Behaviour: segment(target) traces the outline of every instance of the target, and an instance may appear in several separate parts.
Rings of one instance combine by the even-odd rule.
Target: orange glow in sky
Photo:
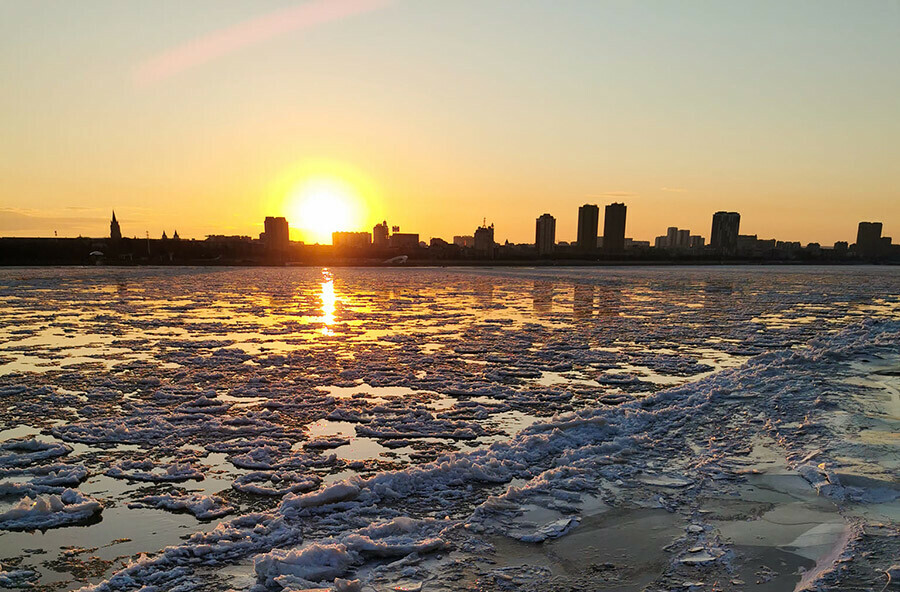
[[[287,216],[294,241],[330,243],[333,230],[368,231],[383,219],[424,239],[471,235],[484,218],[494,223],[497,242],[533,243],[536,218],[545,212],[557,217],[556,240],[574,241],[580,204],[627,203],[626,237],[651,241],[673,225],[708,238],[714,211],[740,211],[742,234],[800,242],[854,241],[859,220],[883,221],[885,235],[900,237],[900,69],[890,56],[900,56],[900,11],[895,3],[875,0],[803,2],[624,2],[535,0],[530,2],[347,0],[128,2],[89,0],[90,8],[70,2],[0,2],[0,86],[11,91],[0,93],[0,236],[108,237],[111,211],[115,210],[124,236],[179,236],[200,239],[213,234],[259,236],[266,216]]]
[[[292,227],[300,232],[305,242],[327,244],[331,242],[332,232],[359,229],[365,224],[363,217],[365,209],[362,199],[348,182],[337,178],[320,177],[306,180],[287,196],[286,215]]]

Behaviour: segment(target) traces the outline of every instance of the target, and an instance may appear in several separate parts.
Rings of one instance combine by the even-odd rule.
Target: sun
[[[298,228],[305,242],[325,244],[331,243],[332,232],[360,230],[364,213],[364,202],[352,184],[339,178],[323,177],[314,177],[300,182],[290,193],[287,199],[288,220],[292,228]]]

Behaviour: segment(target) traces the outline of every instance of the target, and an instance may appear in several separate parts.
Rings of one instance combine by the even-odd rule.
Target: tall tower
[[[856,247],[858,254],[864,257],[871,257],[879,254],[881,244],[881,237],[883,226],[881,222],[860,222],[858,226],[858,230],[856,242]]]
[[[493,259],[495,254],[494,229],[494,224],[488,226],[485,221],[482,227],[477,228],[474,234],[474,250],[479,257],[484,258]]]
[[[536,219],[536,226],[535,245],[539,255],[543,255],[552,253],[555,247],[555,232],[556,220],[552,215],[545,213]]]
[[[120,227],[115,214],[114,209],[112,213],[112,218],[110,224],[110,238],[115,241],[120,240],[122,237]]]
[[[605,207],[604,231],[603,250],[609,254],[619,254],[624,251],[626,219],[626,212],[627,208],[624,203],[613,203]]]
[[[389,228],[386,221],[384,221],[380,224],[376,225],[373,229],[373,244],[375,248],[383,249],[389,247]]]
[[[267,249],[275,251],[286,251],[290,245],[289,232],[289,224],[285,217],[275,217],[267,216],[264,221],[264,230],[265,242]]]
[[[577,244],[578,250],[586,253],[595,251],[597,247],[599,212],[598,205],[586,204],[578,208]]]
[[[725,254],[734,254],[737,249],[737,242],[739,233],[740,219],[740,214],[736,212],[730,212],[720,211],[713,214],[712,226],[710,238],[710,246]]]

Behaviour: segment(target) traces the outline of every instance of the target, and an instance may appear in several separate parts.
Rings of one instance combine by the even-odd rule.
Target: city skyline
[[[627,204],[614,202],[604,206],[604,213],[601,218],[599,204],[582,204],[572,215],[579,234],[571,239],[557,236],[556,229],[560,217],[546,212],[536,218],[537,226],[532,232],[530,240],[517,242],[495,237],[497,244],[507,243],[523,245],[544,243],[545,247],[539,252],[548,253],[547,245],[570,245],[583,253],[593,251],[616,254],[639,243],[660,248],[701,248],[705,245],[730,251],[737,249],[738,238],[756,240],[760,233],[751,233],[741,226],[741,213],[719,211],[712,213],[708,232],[668,226],[665,234],[647,239],[631,236],[625,221]],[[358,227],[332,231],[329,242],[306,242],[296,238],[296,231],[291,220],[284,216],[265,216],[264,221],[258,225],[262,231],[249,234],[230,234],[215,232],[199,237],[185,236],[175,227],[161,230],[161,238],[167,238],[167,230],[172,230],[173,238],[196,239],[245,237],[249,239],[263,239],[270,230],[270,224],[286,225],[286,229],[278,231],[283,240],[312,245],[339,246],[359,245],[359,240],[366,234],[370,245],[385,247],[389,245],[389,236],[420,237],[423,244],[435,240],[463,245],[458,240],[466,237],[464,229],[457,229],[452,236],[439,237],[417,232],[400,232],[400,225],[392,225],[393,235],[388,232],[388,221],[384,220],[367,229]],[[817,244],[825,248],[841,243],[854,244],[862,236],[870,235],[872,231],[860,231],[862,227],[876,229],[880,237],[884,222],[860,220],[846,236],[831,243],[820,241],[797,241],[762,233],[766,240],[804,244]],[[105,224],[109,230],[104,234],[70,236],[8,235],[9,238],[92,238],[101,239],[105,237],[160,238],[159,234],[147,232],[123,235],[114,209]],[[604,235],[608,233],[610,211],[615,219],[612,224],[618,237],[617,247],[604,246]],[[487,227],[487,217],[468,238],[472,240],[478,229]],[[721,237],[716,235],[725,231],[729,237],[724,246]],[[722,217],[730,218],[724,224],[729,229],[723,231]],[[494,237],[494,221],[489,226]],[[339,236],[341,240],[340,245],[333,240]],[[589,219],[583,220],[586,211]],[[632,246],[626,247],[623,240]]]
[[[900,55],[897,4],[880,2],[796,4],[773,3],[598,3],[491,5],[467,1],[434,5],[396,1],[332,2],[330,12],[312,14],[319,3],[272,0],[259,4],[225,1],[143,6],[89,0],[75,4],[7,3],[0,9],[0,82],[13,91],[2,95],[0,236],[100,235],[112,208],[137,236],[177,228],[183,238],[218,233],[256,235],[266,214],[294,219],[312,204],[306,218],[326,226],[337,218],[352,219],[352,228],[298,228],[292,238],[325,243],[333,230],[368,229],[385,218],[427,236],[448,238],[486,218],[498,221],[498,239],[519,243],[531,241],[535,216],[547,210],[559,219],[556,236],[574,241],[577,222],[565,213],[585,202],[628,201],[630,237],[650,241],[668,226],[706,230],[710,211],[741,211],[746,232],[807,242],[853,240],[852,220],[882,220],[886,227],[900,227],[900,174],[894,165],[899,127],[900,68],[883,56]]]

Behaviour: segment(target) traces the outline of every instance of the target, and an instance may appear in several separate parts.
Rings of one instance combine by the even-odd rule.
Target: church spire
[[[120,240],[122,237],[120,227],[118,222],[116,218],[114,209],[112,213],[112,218],[110,224],[110,238],[113,240]]]

